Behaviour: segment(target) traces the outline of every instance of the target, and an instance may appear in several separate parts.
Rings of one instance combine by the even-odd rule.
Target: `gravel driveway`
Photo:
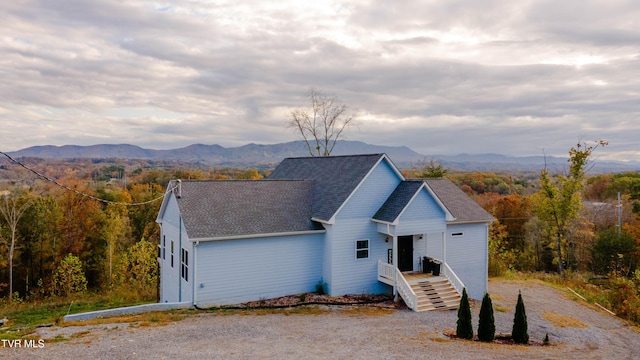
[[[497,332],[511,332],[517,294],[521,289],[528,316],[530,340],[540,343],[548,332],[552,346],[525,346],[484,343],[451,339],[442,334],[446,329],[456,329],[457,311],[415,313],[408,310],[377,310],[347,307],[322,307],[317,310],[293,314],[285,309],[269,315],[251,313],[226,315],[203,312],[163,326],[137,327],[133,324],[106,324],[87,326],[54,327],[39,329],[39,334],[45,341],[43,348],[0,348],[0,357],[22,359],[208,359],[229,358],[252,359],[326,359],[383,359],[512,359],[518,357],[530,359],[640,359],[640,334],[620,320],[575,301],[567,294],[535,281],[490,281],[489,287],[494,306]],[[477,330],[480,300],[472,308],[474,326]],[[67,341],[52,342],[55,335],[68,337]]]

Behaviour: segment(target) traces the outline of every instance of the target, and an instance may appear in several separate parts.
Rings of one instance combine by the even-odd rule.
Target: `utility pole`
[[[617,224],[616,228],[618,236],[621,232],[621,226],[622,208],[621,201],[620,192],[618,192],[618,196],[617,215]]]

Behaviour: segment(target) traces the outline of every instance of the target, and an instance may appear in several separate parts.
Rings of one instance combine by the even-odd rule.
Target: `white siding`
[[[196,251],[197,272],[196,276],[196,304],[201,306],[226,305],[313,291],[322,277],[323,234],[317,235],[291,236],[251,239],[203,242],[198,245]]]
[[[487,291],[487,267],[486,263],[487,255],[487,226],[484,224],[469,224],[465,225],[450,225],[447,230],[446,235],[446,260],[449,265],[466,286],[469,297],[475,299],[481,299]],[[463,233],[463,236],[451,236],[452,233]]]

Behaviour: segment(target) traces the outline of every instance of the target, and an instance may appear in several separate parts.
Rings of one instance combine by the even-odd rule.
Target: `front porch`
[[[442,263],[441,269],[441,273],[437,274],[412,271],[402,272],[392,264],[388,264],[378,260],[378,280],[386,284],[394,287],[394,294],[400,295],[407,306],[415,311],[445,310],[456,309],[458,308],[461,295],[464,285],[446,263]]]

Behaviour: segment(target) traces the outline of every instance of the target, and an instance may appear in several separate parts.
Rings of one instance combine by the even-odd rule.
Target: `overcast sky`
[[[0,151],[12,151],[35,145],[80,145],[128,143],[154,149],[170,149],[197,143],[234,147],[250,143],[271,144],[296,140],[297,135],[285,126],[290,111],[306,104],[305,94],[312,88],[337,97],[360,115],[359,126],[348,130],[346,139],[381,145],[406,145],[423,154],[494,153],[513,155],[563,155],[580,140],[607,139],[610,145],[598,151],[599,158],[640,161],[640,4],[637,0],[467,1],[263,1],[13,0],[0,2]]]

